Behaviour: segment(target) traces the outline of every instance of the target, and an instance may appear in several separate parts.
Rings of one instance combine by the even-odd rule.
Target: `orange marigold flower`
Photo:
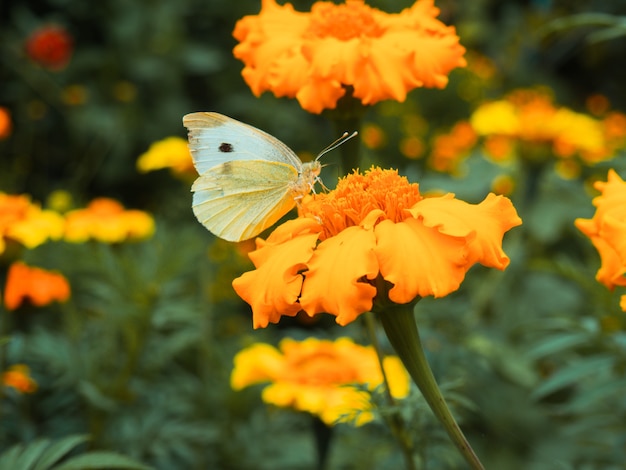
[[[349,0],[339,5],[325,1],[316,2],[309,13],[296,12],[291,4],[279,5],[273,0],[263,0],[260,14],[247,16],[237,22],[233,35],[240,42],[234,49],[234,55],[245,63],[242,75],[254,94],[258,96],[265,91],[271,91],[278,97],[295,97],[304,109],[313,113],[335,108],[338,100],[351,88],[353,96],[366,105],[389,99],[404,101],[408,91],[418,87],[446,87],[450,70],[467,65],[463,56],[465,50],[460,44],[454,28],[446,26],[435,17],[440,13],[431,0],[419,0],[411,7],[398,14],[389,14],[366,5],[363,0]]]
[[[0,139],[4,139],[10,135],[12,127],[11,117],[8,109],[4,107],[0,107]]]
[[[432,168],[438,171],[445,172],[453,172],[457,171],[460,164],[463,159],[468,156],[469,152],[476,143],[477,137],[476,133],[468,121],[460,121],[453,126],[449,133],[436,136],[433,141],[433,147],[429,163]]]
[[[39,307],[47,305],[55,301],[64,302],[68,300],[70,296],[70,288],[69,283],[65,277],[59,273],[35,267],[30,267],[21,262],[14,262],[9,269],[5,288],[4,303],[7,310],[16,310],[26,299],[34,305]]]
[[[49,25],[40,28],[32,33],[26,43],[26,52],[31,59],[43,66],[52,70],[59,70],[64,68],[68,63],[73,51],[73,42],[71,37],[63,27],[55,25]]]
[[[373,420],[372,405],[367,392],[349,385],[366,385],[372,391],[384,382],[375,348],[358,345],[348,338],[340,338],[334,341],[309,338],[303,341],[285,339],[281,341],[278,350],[269,344],[257,343],[239,352],[234,359],[234,368],[231,375],[231,386],[236,390],[258,383],[271,382],[263,391],[262,398],[266,403],[307,412],[317,416],[329,425],[344,421],[353,421],[357,426]],[[398,357],[389,356],[382,359],[392,396],[402,399],[408,395],[410,385],[408,375]]]
[[[363,174],[356,172],[340,180],[335,191],[306,198],[300,205],[300,218],[283,223],[265,240],[257,239],[257,250],[248,254],[257,269],[232,281],[235,292],[253,307],[253,327],[260,328],[279,321],[282,315],[294,316],[302,309],[310,316],[323,312],[335,315],[338,324],[346,325],[363,313],[372,310],[374,300],[405,304],[420,296],[444,296],[458,289],[468,269],[476,263],[503,270],[510,262],[501,245],[504,232],[522,223],[508,198],[491,194],[479,204],[474,205],[454,198],[453,194],[425,198],[420,193],[417,184],[411,184],[396,171],[374,168]]]
[[[2,384],[6,387],[11,387],[22,393],[34,393],[38,387],[37,383],[32,378],[30,375],[30,368],[23,364],[15,364],[2,374]]]
[[[42,210],[39,205],[31,203],[29,195],[9,195],[0,192],[0,254],[4,252],[6,239],[12,239],[31,249],[43,243],[49,239],[58,239],[62,237],[64,228],[64,220],[62,216],[54,211]]]
[[[105,198],[96,198],[86,208],[71,211],[66,214],[66,222],[65,239],[70,242],[84,242],[91,239],[109,243],[123,242],[127,240],[148,238],[154,233],[155,227],[154,220],[148,213],[137,210],[126,210],[123,205],[113,199]]]
[[[596,206],[596,211],[592,219],[586,219],[580,218],[575,220],[576,227],[589,238],[599,253],[601,261],[601,266],[597,272],[596,279],[610,289],[619,286],[626,286],[626,183],[612,168],[608,173],[607,182],[599,181],[593,186],[602,193],[593,200],[593,205]]]

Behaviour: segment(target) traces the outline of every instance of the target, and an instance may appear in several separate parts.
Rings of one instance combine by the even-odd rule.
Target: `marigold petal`
[[[325,312],[336,316],[336,322],[342,326],[351,322],[361,314],[370,310],[372,306],[372,300],[376,293],[376,288],[364,280],[374,279],[378,272],[378,264],[374,255],[375,239],[373,231],[354,226],[347,228],[337,235],[323,241],[318,245],[312,258],[307,264],[309,269],[306,273],[300,303],[305,311],[311,316],[316,313]]]
[[[468,252],[467,256],[468,268],[477,262],[489,267],[504,269],[508,266],[509,259],[502,249],[502,240],[505,232],[511,228],[521,224],[521,220],[511,202],[508,198],[490,193],[482,202],[476,205],[454,198],[451,193],[441,197],[426,198],[420,201],[408,211],[416,217],[423,218],[424,225],[437,228],[442,233],[460,237],[466,237],[468,244]]]
[[[444,296],[458,288],[464,277],[466,270],[465,246],[466,242],[464,238],[443,234],[436,228],[427,227],[415,219],[410,218],[395,224],[388,220],[381,221],[375,228],[377,243],[375,250],[380,267],[380,272],[384,279],[392,283],[394,287],[389,291],[389,299],[399,304],[407,303],[418,297],[432,295],[436,297]]]
[[[280,376],[280,371],[285,365],[284,358],[278,350],[269,344],[257,343],[237,353],[234,359],[234,366],[230,379],[231,387],[235,390],[239,390],[248,386],[261,382],[273,380]]]
[[[315,233],[299,236],[278,245],[267,244],[261,248],[249,254],[257,269],[246,273],[234,280],[232,284],[238,295],[252,307],[254,328],[264,328],[270,323],[277,323],[282,315],[295,316],[301,309],[298,299],[302,287],[303,277],[300,272],[306,269],[306,263],[310,259],[319,234]]]

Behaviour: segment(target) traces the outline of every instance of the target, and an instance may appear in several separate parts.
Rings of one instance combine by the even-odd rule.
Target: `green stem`
[[[423,350],[413,312],[414,303],[389,306],[378,315],[384,329],[392,345],[435,415],[438,419],[471,468],[475,470],[484,470],[483,466],[466,439],[451,413],[438,387]]]
[[[407,470],[415,470],[415,462],[413,458],[413,447],[409,433],[408,433],[403,419],[399,412],[395,412],[386,420],[392,433],[398,442],[403,453]],[[367,328],[372,344],[376,351],[385,387],[385,394],[388,402],[391,406],[395,406],[395,401],[391,393],[390,385],[384,368],[383,355],[376,334],[376,327],[372,313],[368,312],[365,316],[365,320]]]

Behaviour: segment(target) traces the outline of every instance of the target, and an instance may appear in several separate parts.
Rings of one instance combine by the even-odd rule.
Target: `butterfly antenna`
[[[344,134],[324,149],[319,153],[315,160],[317,161],[324,155],[335,149],[344,143],[357,135],[358,135],[358,131],[354,131],[352,134],[348,134],[348,132],[344,132]]]

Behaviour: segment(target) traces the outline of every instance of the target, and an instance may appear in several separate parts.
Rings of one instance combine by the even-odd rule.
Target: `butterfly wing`
[[[290,186],[298,179],[298,171],[290,164],[260,160],[235,160],[222,163],[201,175],[193,184],[193,211],[199,221],[210,231],[219,237],[229,241],[239,241],[251,238],[275,223],[295,205]]]
[[[228,161],[263,160],[288,164],[292,166],[299,172],[302,167],[302,163],[292,150],[279,140],[272,136],[258,129],[223,115],[211,112],[198,112],[185,115],[182,122],[188,130],[189,145],[195,167],[200,175],[217,165]]]

